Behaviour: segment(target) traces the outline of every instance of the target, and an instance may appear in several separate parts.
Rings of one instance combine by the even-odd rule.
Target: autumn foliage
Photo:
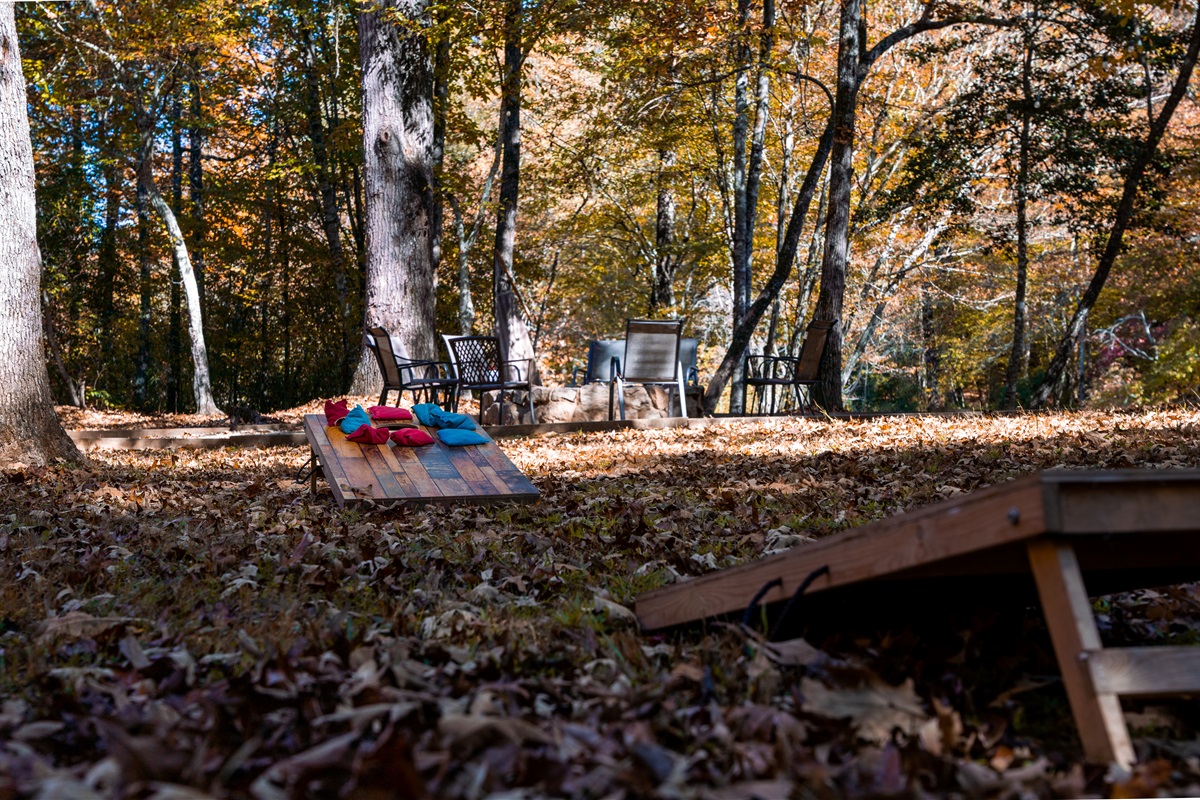
[[[0,473],[0,696],[0,789],[6,796],[235,797],[817,797],[959,793],[977,796],[1196,795],[1195,708],[1157,704],[1131,706],[1129,718],[1143,763],[1130,774],[1084,766],[1038,609],[962,591],[927,614],[898,596],[873,612],[804,620],[808,639],[767,643],[761,621],[716,620],[686,631],[640,634],[627,607],[638,593],[1044,468],[1200,467],[1200,414],[1174,410],[1137,413],[727,422],[706,427],[501,439],[504,452],[537,483],[544,499],[532,506],[338,510],[326,486],[315,497],[292,477],[308,453],[298,448],[206,451],[92,451],[89,467],[9,468]],[[1200,632],[1200,593],[1192,584],[1102,598],[1095,605],[1105,644],[1194,643]]]

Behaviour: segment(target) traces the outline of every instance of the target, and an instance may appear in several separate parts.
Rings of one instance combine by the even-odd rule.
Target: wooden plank
[[[1093,690],[1089,673],[1082,657],[1087,652],[1101,649],[1100,639],[1074,551],[1069,543],[1042,537],[1028,543],[1027,550],[1043,610],[1074,718],[1088,760],[1100,764],[1117,763],[1127,768],[1134,762],[1135,756],[1122,713],[1118,696],[1112,693],[1098,693]]]
[[[360,445],[366,461],[371,468],[375,476],[383,498],[388,499],[404,498],[405,494],[394,472],[384,454],[390,451],[390,447],[387,443],[382,445]]]
[[[66,432],[76,442],[98,439],[130,439],[149,438],[156,439],[195,436],[207,437],[224,433],[227,434],[243,432],[251,433],[272,432],[298,432],[293,424],[248,424],[231,427],[227,425],[202,427],[190,427],[147,429],[73,429]]]
[[[484,463],[479,468],[481,472],[492,486],[500,493],[507,494],[511,492],[512,488],[501,478],[490,464]]]
[[[634,607],[643,627],[651,630],[742,609],[767,582],[777,579],[783,582],[764,596],[764,604],[788,599],[809,573],[828,565],[829,573],[815,580],[807,591],[818,592],[864,580],[882,577],[923,565],[1039,535],[1044,531],[1042,492],[1036,475],[946,501],[798,547],[786,553],[713,573],[639,596]]]
[[[495,495],[495,489],[482,472],[469,451],[482,449],[476,446],[466,447],[447,447],[446,452],[448,458],[473,495],[480,497],[489,497]]]
[[[425,470],[431,480],[438,484],[442,497],[457,499],[471,498],[472,492],[450,460],[448,452],[448,446],[436,440],[434,445],[421,448],[417,448],[417,456],[421,465]]]
[[[1042,473],[1046,496],[1048,531],[1057,533],[1078,534],[1097,534],[1135,532],[1141,534],[1200,530],[1200,470],[1130,470],[1075,472],[1063,470]]]
[[[1132,697],[1145,697],[1178,694],[1200,694],[1200,646],[1185,647],[1158,646],[1152,647],[1110,648],[1085,651],[1084,656],[1094,690],[1098,693]]]
[[[344,470],[348,483],[343,489],[348,505],[358,504],[363,498],[381,499],[385,497],[374,472],[369,465],[359,444],[346,439],[346,435],[339,428],[327,428],[327,434],[332,450]]]
[[[270,447],[303,445],[306,441],[304,431],[284,431],[253,433],[235,433],[216,429],[208,436],[140,438],[112,437],[97,437],[77,440],[77,444],[82,451],[101,450],[134,450],[217,449],[227,447]]]
[[[410,451],[410,448],[393,446],[385,449],[382,454],[400,488],[400,495],[404,498],[414,498],[424,496],[440,496],[440,492],[435,485],[429,482],[423,470],[419,470],[419,477],[428,482],[427,492],[423,492],[419,489],[418,485],[408,473],[399,459],[397,454],[403,454]],[[413,464],[417,463],[414,457]],[[430,495],[428,491],[435,494]]]
[[[341,486],[350,483],[329,441],[326,431],[325,416],[321,415],[305,415],[304,420],[304,429],[312,448],[316,451],[321,468],[339,506],[344,508],[346,501],[346,496]]]
[[[509,492],[522,495],[532,495],[534,499],[540,496],[540,492],[524,474],[512,463],[498,446],[494,445],[488,447],[472,448],[472,456],[481,467],[490,467],[498,479],[503,482]]]
[[[391,447],[387,456],[391,460],[395,460],[397,469],[403,472],[414,490],[413,498],[439,499],[444,495],[442,489],[437,483],[431,479],[420,460],[419,452],[428,448]]]

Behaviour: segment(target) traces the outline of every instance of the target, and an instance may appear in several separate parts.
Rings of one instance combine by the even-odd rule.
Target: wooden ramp
[[[304,417],[304,431],[313,453],[340,506],[345,507],[372,501],[377,504],[411,503],[490,504],[505,502],[532,502],[540,497],[539,491],[490,439],[487,444],[451,448],[438,440],[432,429],[424,429],[435,438],[435,444],[414,448],[391,445],[367,445],[349,441],[339,428],[327,426],[324,414],[311,414]]]
[[[1200,470],[1131,471],[1048,471],[884,520],[773,556],[650,592],[637,599],[635,609],[643,628],[658,629],[744,609],[768,584],[762,603],[785,601],[809,577],[808,594],[875,582],[926,582],[937,578],[1034,579],[1087,758],[1098,763],[1131,763],[1135,757],[1120,709],[1120,697],[1200,693],[1200,647],[1102,648],[1084,581],[1111,591],[1200,579]]]

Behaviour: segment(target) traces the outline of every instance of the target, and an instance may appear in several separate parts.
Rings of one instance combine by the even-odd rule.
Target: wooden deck
[[[414,448],[390,445],[366,445],[348,441],[340,429],[327,427],[324,414],[311,414],[304,417],[304,432],[339,505],[345,507],[372,501],[377,504],[410,503],[457,503],[490,504],[506,502],[532,502],[540,497],[539,491],[504,454],[493,440],[477,446],[449,447],[438,440],[432,429],[424,429],[436,438],[433,445]]]
[[[1200,470],[1061,471],[1044,472],[852,530],[773,556],[652,591],[636,599],[635,611],[644,629],[658,629],[744,609],[761,590],[763,604],[787,600],[809,578],[808,593],[845,593],[880,585],[922,586],[938,580],[964,579],[1012,588],[1032,580],[1042,606],[1084,748],[1090,761],[1129,764],[1135,757],[1121,713],[1120,697],[1200,692],[1200,648],[1102,648],[1088,596],[1104,592],[1200,579]]]

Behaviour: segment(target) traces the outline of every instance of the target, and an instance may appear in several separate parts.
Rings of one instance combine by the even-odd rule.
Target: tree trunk
[[[742,323],[735,326],[729,348],[721,363],[710,378],[703,399],[705,413],[713,413],[738,364],[742,364],[754,330],[767,308],[774,300],[789,276],[794,263],[804,222],[832,147],[834,126],[832,116],[823,133],[796,200],[783,242],[778,254],[774,271],[749,308]]]
[[[458,318],[461,335],[472,335],[476,313],[471,285],[470,262],[469,257],[487,216],[488,204],[501,164],[501,142],[497,138],[492,162],[486,177],[480,199],[478,210],[469,230],[466,226],[461,207],[453,194],[446,195],[451,207],[455,222],[458,252],[457,277],[459,292]]]
[[[434,188],[433,67],[427,38],[408,22],[421,20],[428,12],[426,0],[393,0],[380,6],[364,6],[359,15],[363,110],[366,269],[366,326],[382,326],[401,342],[411,358],[434,358],[435,294],[435,267],[433,255]],[[351,390],[354,394],[374,394],[382,381],[370,352],[363,348]]]
[[[809,303],[816,284],[822,255],[823,235],[827,219],[828,203],[828,181],[824,179],[813,229],[806,256],[804,273],[798,275],[797,296],[792,333],[788,345],[787,356],[796,357],[800,347],[800,342],[807,325],[803,324],[807,316]]]
[[[498,213],[494,251],[493,294],[495,326],[504,357],[511,360],[533,359],[535,355],[528,325],[522,314],[514,285],[514,256],[516,221],[519,197],[521,84],[524,54],[522,47],[523,0],[507,0],[505,20],[505,72],[502,89],[501,120],[502,163]],[[536,362],[531,361],[531,380],[536,380]]]
[[[316,185],[321,215],[321,223],[330,255],[340,320],[339,328],[343,385],[348,384],[357,344],[351,332],[349,285],[345,265],[345,256],[341,241],[341,225],[338,211],[337,190],[332,177],[324,120],[320,100],[320,86],[315,44],[307,21],[302,21],[300,25],[303,67],[305,79],[305,112],[316,171]]]
[[[1017,383],[1025,365],[1024,355],[1026,346],[1026,297],[1028,266],[1028,196],[1031,154],[1032,102],[1033,104],[1032,79],[1033,45],[1031,31],[1027,29],[1025,35],[1022,75],[1023,101],[1019,143],[1016,195],[1016,282],[1014,302],[1012,342],[1006,371],[1004,391],[1001,406],[1007,409],[1014,409],[1018,406]]]
[[[85,408],[84,396],[78,384],[74,381],[66,367],[62,357],[62,351],[55,333],[53,320],[48,312],[50,304],[49,295],[43,289],[41,296],[43,307],[43,316],[44,330],[48,347],[60,379],[66,388],[70,405],[79,408]]]
[[[169,371],[167,383],[167,409],[175,414],[180,410],[179,388],[182,369],[182,347],[180,331],[182,296],[180,283],[172,278],[170,285],[168,336]],[[172,99],[170,107],[170,119],[172,135],[172,169],[171,176],[172,210],[177,216],[181,213],[182,201],[182,163],[183,159],[182,134],[180,123],[182,109],[178,92]],[[173,253],[172,261],[175,272],[179,272],[180,267],[177,256]]]
[[[940,391],[940,353],[936,340],[935,309],[928,282],[923,282],[920,287],[923,380],[926,396],[926,410],[940,410],[944,404]]]
[[[887,304],[902,282],[915,268],[921,264],[926,254],[936,241],[949,227],[952,215],[952,208],[947,208],[936,223],[928,229],[922,238],[908,255],[901,266],[890,278],[873,310],[846,363],[841,376],[843,386],[848,385],[855,369],[872,342],[878,326],[882,320]],[[864,306],[868,294],[864,291],[862,301]]]
[[[19,463],[41,465],[57,460],[79,461],[83,459],[55,415],[46,366],[41,302],[39,298],[41,269],[36,233],[35,178],[28,123],[26,87],[17,40],[13,3],[0,3],[0,222],[6,235],[0,236],[0,315],[5,323],[0,326],[0,466],[12,466]]]
[[[174,213],[153,184],[153,178],[147,174],[144,179],[151,181],[144,187],[151,204],[164,223],[171,241],[173,258],[178,265],[180,280],[186,300],[189,322],[188,327],[193,365],[193,396],[197,415],[222,416],[223,412],[216,404],[213,397],[202,319],[198,287],[186,244]]]
[[[820,368],[821,382],[814,387],[814,401],[827,411],[842,411],[842,356],[843,331],[841,323],[849,250],[848,238],[851,194],[853,179],[853,152],[857,97],[861,82],[859,75],[860,52],[865,48],[861,0],[844,0],[841,8],[836,91],[834,105],[834,131],[829,184],[829,205],[820,286],[815,315],[819,319],[833,320],[837,323],[829,332]]]
[[[663,148],[658,151],[660,166],[657,178],[656,233],[654,272],[648,306],[648,314],[653,317],[659,309],[669,309],[675,305],[675,300],[673,284],[678,263],[678,255],[675,245],[676,203],[673,184],[675,177],[676,154],[673,149]]]
[[[116,237],[120,215],[121,195],[120,172],[115,163],[110,161],[104,165],[105,201],[104,222],[100,237],[97,256],[97,268],[98,272],[96,305],[99,331],[101,358],[98,373],[102,374],[111,365],[114,341],[115,301],[116,284],[119,268]]]
[[[191,204],[193,239],[192,252],[194,256],[193,266],[201,305],[205,304],[205,249],[207,230],[205,215],[202,156],[204,135],[202,124],[202,102],[200,92],[200,83],[199,68],[194,66],[194,73],[190,82],[191,104],[191,126],[189,130],[189,196]]]
[[[448,34],[443,31],[439,34],[433,49],[433,72],[434,120],[433,124],[434,196],[431,225],[432,229],[432,240],[431,245],[434,268],[436,272],[442,263],[445,220],[445,201],[442,185],[445,152],[446,120],[450,102],[450,74],[451,42]]]
[[[1200,6],[1196,6],[1196,16],[1192,22],[1188,47],[1180,66],[1175,82],[1149,132],[1146,140],[1126,174],[1121,196],[1105,247],[1100,257],[1095,272],[1070,321],[1053,358],[1033,398],[1033,408],[1039,408],[1047,403],[1060,379],[1076,345],[1083,333],[1088,313],[1097,300],[1117,257],[1122,251],[1124,234],[1133,216],[1135,203],[1142,180],[1155,155],[1172,117],[1187,90],[1200,50]],[[1151,92],[1153,87],[1147,86],[1147,93]]]
[[[134,389],[135,406],[140,410],[147,409],[150,373],[152,282],[148,198],[142,175],[151,168],[153,133],[153,126],[144,110],[140,107],[135,112],[139,141],[139,147],[135,163],[137,235],[136,253],[139,270],[139,285],[138,349],[135,368]],[[150,149],[146,149],[144,142],[150,142]]]

